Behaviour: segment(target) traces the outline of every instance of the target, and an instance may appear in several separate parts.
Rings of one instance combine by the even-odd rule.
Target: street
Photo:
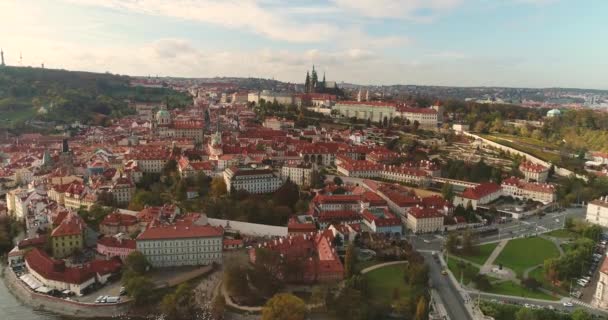
[[[450,280],[448,276],[441,274],[442,268],[439,263],[434,260],[431,253],[427,252],[422,253],[426,262],[429,266],[429,277],[432,283],[433,288],[439,293],[449,317],[454,320],[467,319],[472,319],[464,306],[464,302],[461,295],[458,290]]]

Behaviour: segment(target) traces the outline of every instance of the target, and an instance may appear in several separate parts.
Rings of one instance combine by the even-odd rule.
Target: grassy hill
[[[125,100],[152,102],[166,102],[171,107],[183,107],[192,101],[188,95],[166,88],[129,87],[130,77],[119,75],[35,68],[27,67],[0,67],[0,128],[15,128],[22,127],[26,121],[32,119],[62,123],[67,123],[77,120],[87,123],[110,117],[119,117],[133,113]],[[39,113],[40,108],[48,110],[46,114]]]

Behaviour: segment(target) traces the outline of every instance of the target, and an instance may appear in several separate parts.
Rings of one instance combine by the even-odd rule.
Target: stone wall
[[[20,301],[36,309],[45,310],[63,315],[74,316],[80,318],[111,318],[126,314],[129,310],[130,306],[130,302],[124,302],[116,304],[102,304],[82,303],[58,298],[33,292],[21,281],[17,277],[10,269],[6,268],[3,271],[3,277],[6,284],[10,290]]]

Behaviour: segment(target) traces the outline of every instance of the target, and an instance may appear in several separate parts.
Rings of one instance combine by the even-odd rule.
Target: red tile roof
[[[206,225],[182,224],[175,224],[177,225],[154,226],[147,229],[138,236],[136,240],[155,240],[172,239],[191,238],[214,237],[221,237],[223,234],[222,229]]]
[[[102,225],[113,226],[130,226],[138,223],[137,217],[136,216],[115,212],[108,215],[102,220],[100,224]]]
[[[61,260],[55,260],[50,257],[43,251],[37,248],[34,248],[26,254],[25,259],[29,267],[46,279],[73,284],[81,284],[95,277],[94,273],[91,268],[86,266],[82,267],[66,267],[65,262]]]
[[[472,188],[467,188],[462,194],[463,197],[469,199],[474,199],[478,200],[486,196],[501,190],[501,188],[497,183],[485,182],[487,183],[482,183]]]

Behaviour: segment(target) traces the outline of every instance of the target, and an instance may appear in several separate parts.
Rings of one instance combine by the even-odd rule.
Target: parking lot
[[[594,253],[591,259],[589,268],[585,272],[582,277],[572,280],[572,289],[571,296],[587,303],[591,303],[593,299],[599,278],[599,270],[605,258],[607,245],[608,245],[608,234],[603,234],[601,240],[596,244]]]

